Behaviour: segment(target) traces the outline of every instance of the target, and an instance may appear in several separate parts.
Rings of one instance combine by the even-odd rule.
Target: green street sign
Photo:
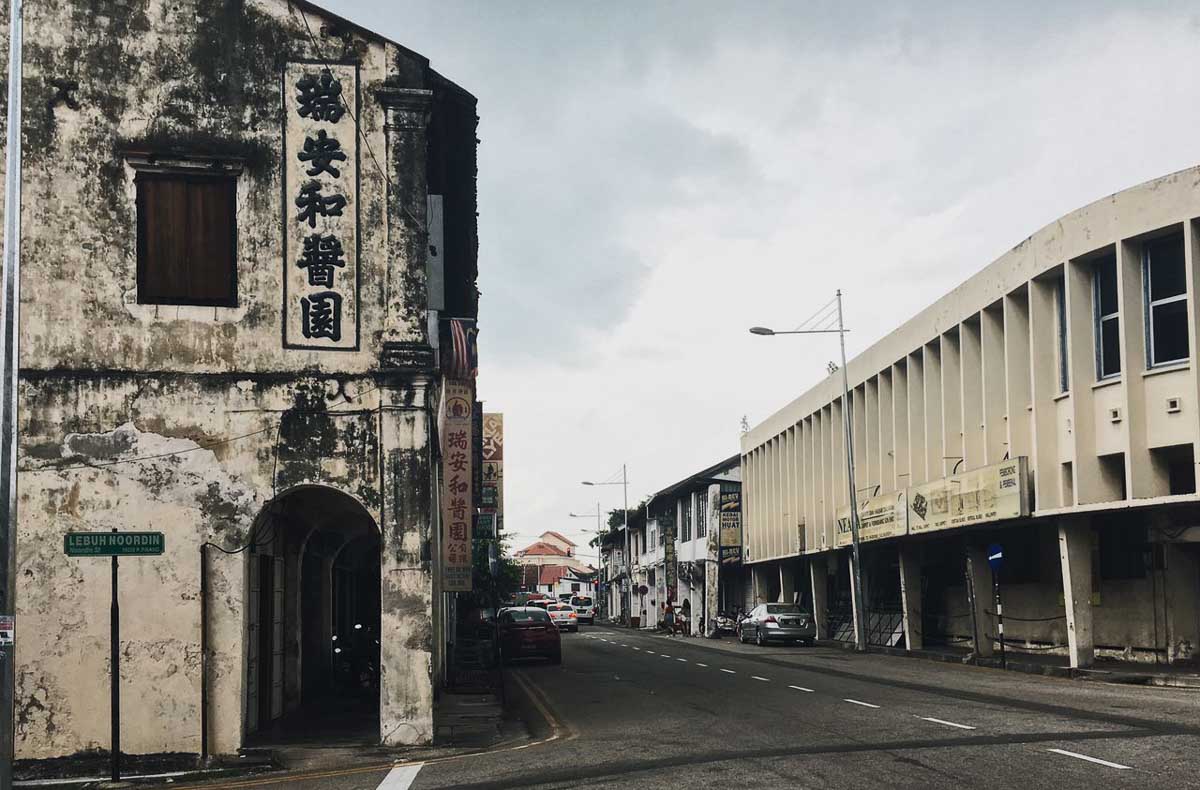
[[[164,551],[164,536],[162,532],[69,532],[64,537],[64,551],[67,556],[118,556],[161,555]]]

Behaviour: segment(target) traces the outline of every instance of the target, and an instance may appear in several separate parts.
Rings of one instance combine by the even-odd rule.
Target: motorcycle
[[[718,612],[717,619],[717,629],[720,633],[727,634],[732,634],[736,633],[738,625],[740,621],[737,617],[726,612]]]

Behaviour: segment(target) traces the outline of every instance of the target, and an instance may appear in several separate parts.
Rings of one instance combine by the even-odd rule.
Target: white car
[[[593,625],[597,614],[597,608],[592,597],[588,596],[576,596],[571,599],[570,604],[576,609],[578,622]]]
[[[565,603],[551,603],[545,608],[552,621],[560,631],[572,631],[576,632],[579,630],[578,615],[574,607]]]

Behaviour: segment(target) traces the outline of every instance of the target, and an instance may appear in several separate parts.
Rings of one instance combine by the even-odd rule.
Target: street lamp
[[[840,289],[836,291],[837,313],[837,329],[801,329],[786,331],[778,331],[762,326],[750,327],[751,334],[766,336],[800,334],[824,334],[835,333],[839,335],[841,358],[841,372],[843,396],[842,409],[846,454],[848,493],[850,512],[853,569],[852,580],[854,597],[857,603],[854,609],[856,651],[866,651],[866,627],[865,610],[866,602],[863,595],[859,530],[853,454],[853,438],[846,364],[844,335],[848,331],[844,327],[842,305],[842,295]]]
[[[601,524],[601,507],[599,501],[597,501],[595,519],[596,517],[597,528],[596,533],[597,565],[601,566],[600,559],[602,555],[601,540],[602,531]],[[571,511],[568,515],[572,518],[591,518],[591,514],[577,514]],[[598,581],[600,576],[600,568],[597,568],[597,577],[594,591],[598,593],[599,587]],[[597,595],[597,599],[603,601],[604,599]]]
[[[612,485],[621,485],[623,489],[623,505],[625,540],[626,601],[626,607],[625,614],[627,618],[631,618],[632,604],[632,580],[631,547],[628,525],[628,486],[626,465],[622,464],[622,478],[620,482],[603,482],[581,481],[583,485],[591,486]]]

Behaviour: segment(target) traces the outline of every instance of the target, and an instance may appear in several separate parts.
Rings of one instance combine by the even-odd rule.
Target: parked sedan
[[[545,608],[552,621],[560,630],[578,632],[579,628],[578,615],[574,607],[565,603],[551,603]]]
[[[561,664],[561,645],[559,629],[554,625],[549,615],[544,609],[535,607],[515,607],[502,610],[499,616],[501,647],[502,658],[506,661],[516,658],[539,657],[547,658],[553,664]]]
[[[815,623],[811,614],[795,605],[780,603],[766,603],[755,607],[738,626],[738,639],[743,643],[752,640],[760,646],[764,646],[770,641],[791,641],[812,644],[815,639]]]

